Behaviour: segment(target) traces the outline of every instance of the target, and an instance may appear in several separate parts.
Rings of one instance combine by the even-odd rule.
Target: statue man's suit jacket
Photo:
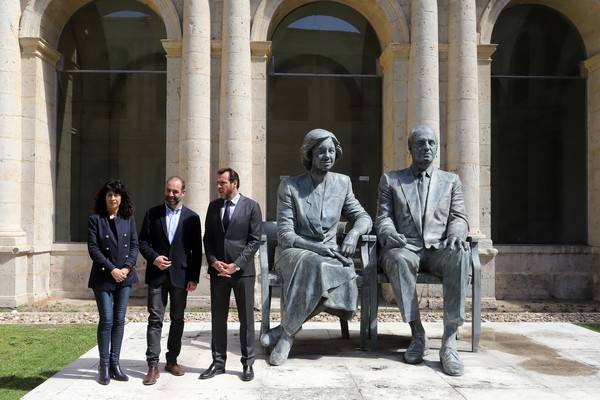
[[[382,177],[379,185],[378,210],[376,221],[376,231],[381,244],[385,247],[386,239],[394,231],[404,235],[407,239],[407,250],[418,251],[424,248],[439,248],[442,241],[451,235],[465,240],[469,230],[464,204],[461,181],[457,175],[434,168],[431,175],[428,198],[424,218],[421,216],[417,185],[417,181],[410,168],[385,173]]]

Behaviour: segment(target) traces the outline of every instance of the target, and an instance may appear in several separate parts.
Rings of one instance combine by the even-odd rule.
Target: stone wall
[[[497,299],[513,299],[526,300],[533,299],[590,300],[593,295],[593,279],[594,257],[590,248],[586,246],[535,246],[521,245],[517,246],[497,245],[498,253],[495,262],[496,271],[495,276],[496,295]]]
[[[91,262],[86,244],[53,244],[49,264],[49,295],[55,297],[79,298],[88,299],[93,298],[93,292],[88,287],[88,280],[91,266]],[[192,305],[206,305],[206,300],[210,294],[206,262],[203,260],[199,285],[195,292],[189,294],[188,303]],[[139,254],[136,266],[139,282],[134,286],[133,297],[145,298],[147,294],[144,278],[146,266],[146,260]]]

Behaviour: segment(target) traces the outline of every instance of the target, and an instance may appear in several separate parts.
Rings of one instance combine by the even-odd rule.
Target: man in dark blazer
[[[210,279],[212,325],[212,340],[211,344],[213,361],[209,368],[200,375],[200,379],[208,379],[225,372],[227,344],[227,322],[231,289],[234,293],[240,324],[241,361],[243,365],[242,380],[249,381],[254,378],[253,365],[255,359],[254,302],[255,269],[254,256],[260,245],[262,214],[257,202],[239,193],[239,176],[232,168],[222,168],[217,175],[217,184],[219,199],[213,201],[209,204],[205,224],[204,246],[209,267]]]
[[[427,348],[427,338],[420,318],[416,285],[418,270],[426,270],[443,279],[444,331],[439,355],[443,370],[447,375],[462,375],[464,368],[457,351],[456,332],[465,319],[464,309],[468,282],[470,259],[466,239],[469,230],[460,179],[456,174],[437,169],[433,165],[437,149],[437,142],[434,130],[427,126],[417,126],[411,131],[408,142],[413,164],[406,169],[385,173],[382,177],[379,186],[378,211],[375,226],[382,249],[380,263],[390,282],[404,319],[411,326],[412,340],[403,357],[408,364],[421,363]]]
[[[167,300],[170,296],[170,315],[171,321],[167,347],[165,370],[177,376],[185,374],[184,368],[177,363],[177,358],[180,352],[182,335],[184,328],[184,314],[187,298],[187,293],[196,289],[199,280],[202,257],[201,223],[198,215],[183,205],[182,201],[185,195],[185,183],[182,178],[175,176],[167,180],[165,186],[165,203],[149,209],[146,213],[139,237],[140,251],[147,262],[145,280],[148,287],[148,306],[147,349],[146,356],[149,369],[143,380],[144,385],[153,385],[159,377],[158,365],[159,361],[161,332]]]

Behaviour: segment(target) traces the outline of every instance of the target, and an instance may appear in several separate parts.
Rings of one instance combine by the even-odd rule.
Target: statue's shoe
[[[293,343],[293,338],[286,334],[282,334],[270,355],[269,361],[270,365],[274,366],[278,366],[284,363],[287,359]]]
[[[427,354],[428,346],[428,341],[427,336],[423,335],[421,336],[414,336],[411,340],[411,342],[404,355],[404,359],[406,363],[411,364],[417,364],[423,362],[423,357]]]
[[[276,344],[281,336],[282,330],[282,329],[281,325],[278,326],[268,331],[260,336],[260,342],[263,347],[267,348],[271,348],[276,345]]]
[[[443,345],[439,352],[440,361],[442,365],[442,369],[447,375],[454,376],[460,376],[464,374],[464,366],[458,355],[458,351],[454,348],[447,346]]]

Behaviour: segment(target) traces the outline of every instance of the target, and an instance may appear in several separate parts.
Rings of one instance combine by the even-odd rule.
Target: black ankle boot
[[[110,381],[109,366],[110,365],[104,365],[100,364],[98,368],[98,382],[103,385],[108,385]]]
[[[111,362],[110,367],[110,377],[118,381],[128,381],[129,377],[123,372],[120,366],[118,361],[114,361],[116,362]]]

